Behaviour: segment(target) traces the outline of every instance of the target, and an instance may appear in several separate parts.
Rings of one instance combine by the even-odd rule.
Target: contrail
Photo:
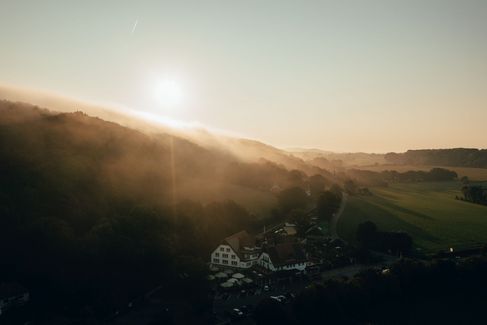
[[[132,34],[134,34],[136,28],[138,24],[138,18],[137,18],[134,23],[131,33]]]

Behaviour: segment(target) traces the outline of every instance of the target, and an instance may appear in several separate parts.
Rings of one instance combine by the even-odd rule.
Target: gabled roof
[[[254,248],[256,242],[255,237],[250,235],[244,230],[234,234],[224,239],[224,243],[228,244],[239,257],[242,258],[242,256],[241,252],[244,248],[245,247]]]
[[[291,264],[301,263],[306,261],[306,255],[301,245],[296,243],[281,243],[267,248],[266,250],[274,266],[279,266]]]

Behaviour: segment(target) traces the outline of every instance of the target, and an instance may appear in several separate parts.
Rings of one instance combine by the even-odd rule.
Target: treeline
[[[413,241],[410,235],[404,232],[391,232],[379,231],[375,223],[368,221],[358,225],[356,233],[356,237],[357,241],[362,248],[370,249],[391,254],[409,254],[412,250]]]
[[[453,148],[455,149],[440,149],[418,150],[409,150],[404,153],[388,153],[384,156],[386,161],[393,164],[414,165],[434,165],[447,166],[470,167],[476,167],[487,168],[487,149]]]
[[[389,183],[410,182],[427,182],[450,181],[457,179],[458,176],[456,172],[442,168],[433,168],[429,171],[412,171],[400,172],[393,170],[389,170],[378,172],[366,170],[352,169],[347,172],[350,176],[362,184],[372,186],[384,186]]]
[[[463,200],[474,203],[478,204],[487,205],[487,188],[484,187],[479,185],[467,185],[462,187]]]
[[[458,261],[440,260],[425,262],[402,259],[383,272],[373,270],[365,271],[350,279],[332,280],[311,286],[303,291],[291,305],[282,305],[271,299],[265,300],[258,305],[255,311],[256,324],[319,324],[323,323],[330,324],[476,324],[485,323],[484,305],[487,300],[487,279],[485,275],[487,268],[487,257],[477,257]]]
[[[235,184],[255,189],[267,191],[271,190],[275,187],[280,190],[292,187],[298,187],[310,189],[310,191],[316,190],[316,186],[321,186],[321,184],[330,184],[332,181],[332,176],[328,171],[315,168],[319,173],[309,176],[301,170],[296,169],[288,170],[283,166],[267,160],[261,159],[258,163],[233,162],[227,165],[223,172],[225,181]]]

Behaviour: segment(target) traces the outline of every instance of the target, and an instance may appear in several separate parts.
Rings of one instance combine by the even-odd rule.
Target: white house
[[[23,305],[29,301],[29,292],[22,286],[18,284],[14,283],[2,283],[0,286],[0,315],[7,310],[13,307]]]
[[[297,270],[302,271],[306,269],[307,261],[306,255],[301,245],[297,243],[289,242],[278,244],[265,248],[259,257],[258,264],[263,267],[272,271],[293,270]]]
[[[262,251],[261,247],[256,246],[256,242],[255,237],[251,236],[246,231],[242,231],[225,238],[222,242],[211,254],[211,263],[212,265],[246,269],[251,267],[256,264]]]

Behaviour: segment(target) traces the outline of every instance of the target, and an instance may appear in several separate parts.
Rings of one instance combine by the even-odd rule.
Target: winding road
[[[330,233],[332,238],[339,238],[338,234],[337,233],[337,227],[338,221],[342,214],[345,208],[348,197],[348,193],[342,192],[342,198],[341,203],[339,209],[333,216],[330,222]]]

